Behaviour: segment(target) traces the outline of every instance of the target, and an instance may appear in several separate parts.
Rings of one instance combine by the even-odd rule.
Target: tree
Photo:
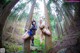
[[[50,19],[48,14],[48,10],[46,6],[45,0],[44,1],[44,8],[45,16],[47,24],[46,28],[47,27],[49,27],[50,32],[52,33],[50,23]],[[49,36],[45,36],[45,40],[46,38],[45,42],[46,46],[45,44],[46,48],[46,52],[47,51],[52,48],[52,36],[47,37]],[[51,35],[52,35],[52,34],[51,33]]]
[[[2,35],[1,37],[3,29],[3,28],[8,15],[9,15],[11,10],[14,6],[19,0],[13,0],[4,8],[2,13],[0,13],[0,18],[1,16],[0,21],[0,49],[2,46]]]
[[[27,19],[25,29],[29,30],[30,28],[33,15],[34,8],[35,6],[36,0],[34,0],[32,3],[32,4],[28,18],[28,21]],[[24,41],[24,53],[30,53],[30,38],[25,40]]]
[[[64,41],[58,45],[57,43],[57,45],[52,51],[52,53],[54,52],[54,49],[57,53],[60,49],[64,48],[66,48],[68,49],[64,52],[68,51],[66,52],[70,51],[70,53],[75,53],[73,52],[78,53],[80,52],[80,48],[79,50],[80,46],[79,48],[80,44],[80,41],[79,43],[80,39],[79,33],[80,31],[80,17],[79,19],[80,15],[78,14],[80,14],[79,10],[80,12],[80,4],[79,3],[67,3],[71,6],[70,7],[72,6],[75,8],[73,9],[74,8],[70,8],[72,9],[76,12],[74,12],[74,16],[69,18],[69,19],[72,18],[69,25],[68,24],[67,30],[68,34],[64,36],[62,41]],[[66,8],[65,5],[64,7]],[[65,1],[64,3],[66,3]],[[69,4],[73,4],[71,5]],[[70,11],[68,12],[70,13]],[[68,15],[70,16],[72,15]],[[65,16],[64,18],[66,18]],[[65,25],[64,27],[66,27]],[[74,49],[75,47],[75,51]],[[68,5],[67,6],[69,7]],[[71,12],[71,14],[72,14],[72,13]],[[68,16],[67,15],[67,17],[68,17]],[[65,32],[66,32],[66,31],[65,30]]]

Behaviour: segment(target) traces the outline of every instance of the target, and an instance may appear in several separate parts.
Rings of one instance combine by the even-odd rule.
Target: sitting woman
[[[48,26],[47,28],[44,20],[41,16],[40,18],[39,27],[41,32],[40,37],[40,43],[41,45],[44,39],[44,38],[43,34],[44,35],[50,36],[51,34],[50,29],[49,31]]]
[[[44,21],[42,17],[41,16],[40,23],[39,27],[41,31],[44,35],[46,35],[50,36],[51,34],[50,29],[49,31],[49,27],[46,27],[45,21]]]
[[[34,21],[33,19],[31,26],[31,27],[28,31],[27,30],[23,36],[23,38],[24,40],[30,37],[31,37],[32,43],[33,46],[34,44],[34,36],[36,32],[37,28],[35,19]]]

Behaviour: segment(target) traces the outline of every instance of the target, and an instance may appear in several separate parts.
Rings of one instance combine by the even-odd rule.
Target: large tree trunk
[[[61,43],[61,47],[66,47],[67,48],[68,46],[72,51],[72,53],[80,53],[80,48],[79,50],[80,46],[80,3],[73,3],[73,7],[76,8],[74,10],[75,12],[73,18],[70,23],[70,24],[67,28],[68,35],[64,36],[63,39],[63,43]],[[71,18],[72,18],[72,17],[71,16]],[[69,46],[70,46],[71,47],[69,47]]]
[[[67,28],[67,30],[68,34],[64,36],[62,41],[64,41],[58,45],[57,44],[57,48],[56,46],[52,51],[52,53],[53,53],[54,49],[56,50],[54,51],[57,51],[61,49],[62,48],[67,48],[68,49],[67,52],[68,53],[69,50],[70,52],[71,53],[80,53],[80,3],[73,3],[73,7],[75,8],[74,11],[75,11],[72,21],[71,19],[72,23],[71,21],[70,24]],[[66,26],[65,25],[65,27],[66,27]]]
[[[12,0],[3,10],[1,14],[0,12],[0,49],[2,46],[2,35],[1,37],[3,29],[3,28],[8,15],[9,15],[11,10],[14,6],[19,0]]]
[[[45,42],[46,46],[45,44],[46,49],[46,52],[50,49],[52,48],[52,34],[50,22],[50,18],[48,13],[48,9],[47,9],[45,1],[44,2],[44,9],[46,21],[47,23],[46,24],[47,28],[48,26],[51,33],[51,35],[49,36],[45,36]]]
[[[27,21],[26,24],[25,28],[28,30],[30,29],[32,19],[33,15],[34,8],[36,3],[36,0],[34,0],[33,4],[32,4],[29,16]],[[27,38],[29,39],[24,40],[24,53],[30,53],[30,38]]]

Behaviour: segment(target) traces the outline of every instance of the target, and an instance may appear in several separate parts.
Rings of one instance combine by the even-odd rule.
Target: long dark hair
[[[36,25],[36,21],[34,20],[32,20],[32,25],[34,25],[33,23],[34,21]]]

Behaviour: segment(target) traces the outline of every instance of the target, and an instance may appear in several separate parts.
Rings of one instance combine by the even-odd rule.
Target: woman
[[[42,40],[44,40],[44,36],[42,35],[46,35],[50,36],[51,34],[51,33],[48,28],[48,26],[47,28],[44,20],[41,16],[40,18],[40,23],[39,27],[41,31],[40,40],[40,44],[42,44]]]
[[[37,28],[36,25],[36,21],[34,20],[33,19],[31,27],[28,31],[27,30],[23,36],[23,38],[24,40],[30,37],[31,37],[32,43],[33,46],[34,44],[34,36],[36,32]]]

